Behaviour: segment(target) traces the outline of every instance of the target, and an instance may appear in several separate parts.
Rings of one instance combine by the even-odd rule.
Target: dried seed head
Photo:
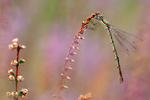
[[[24,80],[23,76],[18,76],[17,79],[20,83],[21,82]]]
[[[72,52],[68,54],[72,56],[78,54],[76,52]]]
[[[75,47],[76,50],[79,50],[79,47]]]
[[[14,43],[18,43],[19,39],[17,38],[15,38],[11,41]]]
[[[75,38],[77,39],[81,39],[79,38],[81,37],[76,35]]]
[[[10,81],[14,81],[15,79],[16,78],[12,75],[9,75],[8,78]]]
[[[9,69],[11,70],[8,70],[8,74],[13,74],[14,73],[13,69]]]
[[[69,76],[62,74],[61,73],[61,77],[69,80],[71,79]]]
[[[100,14],[99,10],[97,13],[96,11],[96,15]]]
[[[24,49],[27,47],[24,45],[23,45],[19,48]]]
[[[72,67],[67,66],[66,68],[65,66],[65,71],[69,71],[72,70]]]
[[[68,89],[68,86],[64,85],[61,85],[61,88],[64,89]]]
[[[87,25],[85,25],[84,28],[87,29],[90,27]],[[88,23],[87,22],[87,24],[88,24]],[[85,31],[86,31],[86,30],[85,29]]]
[[[15,91],[11,93],[12,97],[14,98],[18,98],[18,92]]]
[[[72,45],[71,44],[70,49],[74,49],[79,50],[79,47]]]
[[[11,92],[7,92],[6,95],[7,97],[11,98],[12,97]]]
[[[76,44],[80,44],[80,41],[79,40],[75,40],[74,43]]]
[[[65,76],[66,79],[70,80],[71,78],[69,76]]]
[[[75,60],[74,59],[70,59],[70,62],[75,62]]]
[[[75,46],[71,45],[70,48],[71,49],[75,49]]]
[[[89,17],[91,18],[95,17],[95,13],[94,13]]]
[[[85,25],[87,23],[84,21],[83,20],[82,25]]]
[[[12,66],[15,66],[19,63],[15,60],[12,60],[11,63]]]
[[[88,18],[85,20],[89,22],[91,19],[90,17],[86,17]]]
[[[67,56],[65,59],[65,61],[75,62],[73,59],[69,59]]]
[[[66,56],[65,61],[68,61],[70,59],[67,57]]]
[[[76,39],[84,39],[84,37],[82,36],[76,36]]]
[[[84,39],[84,37],[82,36],[80,36],[80,39]]]

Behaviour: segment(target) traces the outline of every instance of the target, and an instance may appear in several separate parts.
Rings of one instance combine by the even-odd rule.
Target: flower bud
[[[24,49],[27,47],[24,45],[23,45],[19,48]]]
[[[81,42],[79,40],[75,40],[74,43],[79,44]]]
[[[25,60],[21,58],[20,57],[19,62],[20,64],[25,62]]]
[[[24,95],[28,93],[29,92],[28,89],[24,88],[20,91],[22,91]]]
[[[76,50],[79,50],[79,47],[75,47]]]
[[[69,80],[71,79],[69,76],[62,74],[61,73],[61,77]]]
[[[13,44],[9,44],[8,47],[8,49],[12,51],[13,49],[14,51],[14,47]]]
[[[18,47],[18,43],[14,42],[13,45],[14,49]]]
[[[72,67],[67,66],[66,68],[65,66],[65,71],[73,70],[72,69]]]
[[[19,39],[17,38],[15,38],[11,41],[14,43],[18,43]]]
[[[75,49],[75,47],[76,46],[72,45],[71,44],[70,49]]]
[[[68,89],[68,86],[64,85],[61,85],[61,88],[64,89]]]
[[[15,91],[11,93],[12,97],[14,98],[18,98],[18,92],[15,92]]]
[[[7,92],[6,95],[7,97],[11,98],[12,97],[11,92]]]
[[[72,52],[68,54],[72,56],[78,54],[76,52]]]
[[[13,74],[14,73],[13,69],[10,69],[8,72],[8,74]]]
[[[20,83],[21,82],[24,80],[23,76],[18,76],[17,79]]]
[[[75,62],[75,60],[74,59],[70,59],[70,62]]]
[[[15,66],[19,63],[15,60],[12,60],[11,63],[12,66]]]
[[[16,78],[12,75],[9,75],[8,78],[10,81],[14,81],[15,79]]]
[[[70,59],[67,57],[66,56],[65,61],[75,62],[75,60],[74,59]]]

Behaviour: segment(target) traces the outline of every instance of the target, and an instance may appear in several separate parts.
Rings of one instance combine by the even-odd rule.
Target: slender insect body
[[[101,25],[103,26],[105,30],[108,30],[108,28],[106,24],[102,21],[100,21]]]
[[[110,37],[111,46],[113,50],[114,55],[116,64],[118,69],[119,69],[120,81],[122,84],[123,82],[123,78],[120,66],[119,58],[117,52],[113,39],[112,34],[110,29],[108,28],[107,32],[108,30],[109,39]],[[110,27],[111,29],[111,26],[112,25],[108,24]],[[107,25],[107,27],[108,27],[108,26]]]
[[[135,42],[131,40],[133,39],[127,37],[127,35],[128,33],[117,28],[111,25],[107,20],[102,17],[104,16],[99,14],[101,13],[97,12],[95,13],[93,13],[89,18],[88,16],[86,23],[87,21],[86,25],[88,29],[95,30],[97,29],[99,25],[102,25],[103,26],[106,31],[107,29],[107,33],[109,37],[112,49],[113,49],[113,53],[115,58],[115,62],[119,71],[120,78],[120,82],[123,83],[123,78],[120,65],[119,59],[115,45],[112,34],[113,34],[116,39],[124,50],[129,53],[129,50],[127,46],[126,48],[126,44],[130,44],[128,45],[134,49],[136,49],[134,45],[135,45]],[[99,21],[99,22],[94,23],[92,19],[95,19]],[[132,37],[137,38],[136,36],[132,35],[130,36],[134,36]],[[90,23],[94,26],[90,26],[89,24]],[[142,39],[139,40],[143,41]]]
[[[109,22],[105,19],[104,20],[103,15],[96,15],[95,17],[98,21],[99,19],[102,26],[103,26],[106,31],[107,29],[107,32],[109,36],[110,41],[112,49],[113,49],[113,53],[115,58],[115,62],[117,66],[118,70],[119,68],[120,82],[123,83],[123,78],[120,66],[119,58],[117,52],[114,42],[112,35],[113,32],[114,34],[114,32],[113,28],[112,30],[113,26],[111,26]],[[111,32],[112,32],[112,33],[111,34]],[[117,33],[116,32],[116,34],[117,34]]]

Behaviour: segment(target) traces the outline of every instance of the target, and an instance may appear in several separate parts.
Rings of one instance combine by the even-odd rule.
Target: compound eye
[[[98,16],[101,18],[99,19],[103,19],[103,15]]]
[[[103,20],[103,15],[98,15],[96,19],[101,20]]]

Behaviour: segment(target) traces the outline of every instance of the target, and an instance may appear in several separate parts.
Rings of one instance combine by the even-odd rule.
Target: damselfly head
[[[96,18],[97,20],[101,20],[102,22],[103,18],[103,15],[97,15]]]

